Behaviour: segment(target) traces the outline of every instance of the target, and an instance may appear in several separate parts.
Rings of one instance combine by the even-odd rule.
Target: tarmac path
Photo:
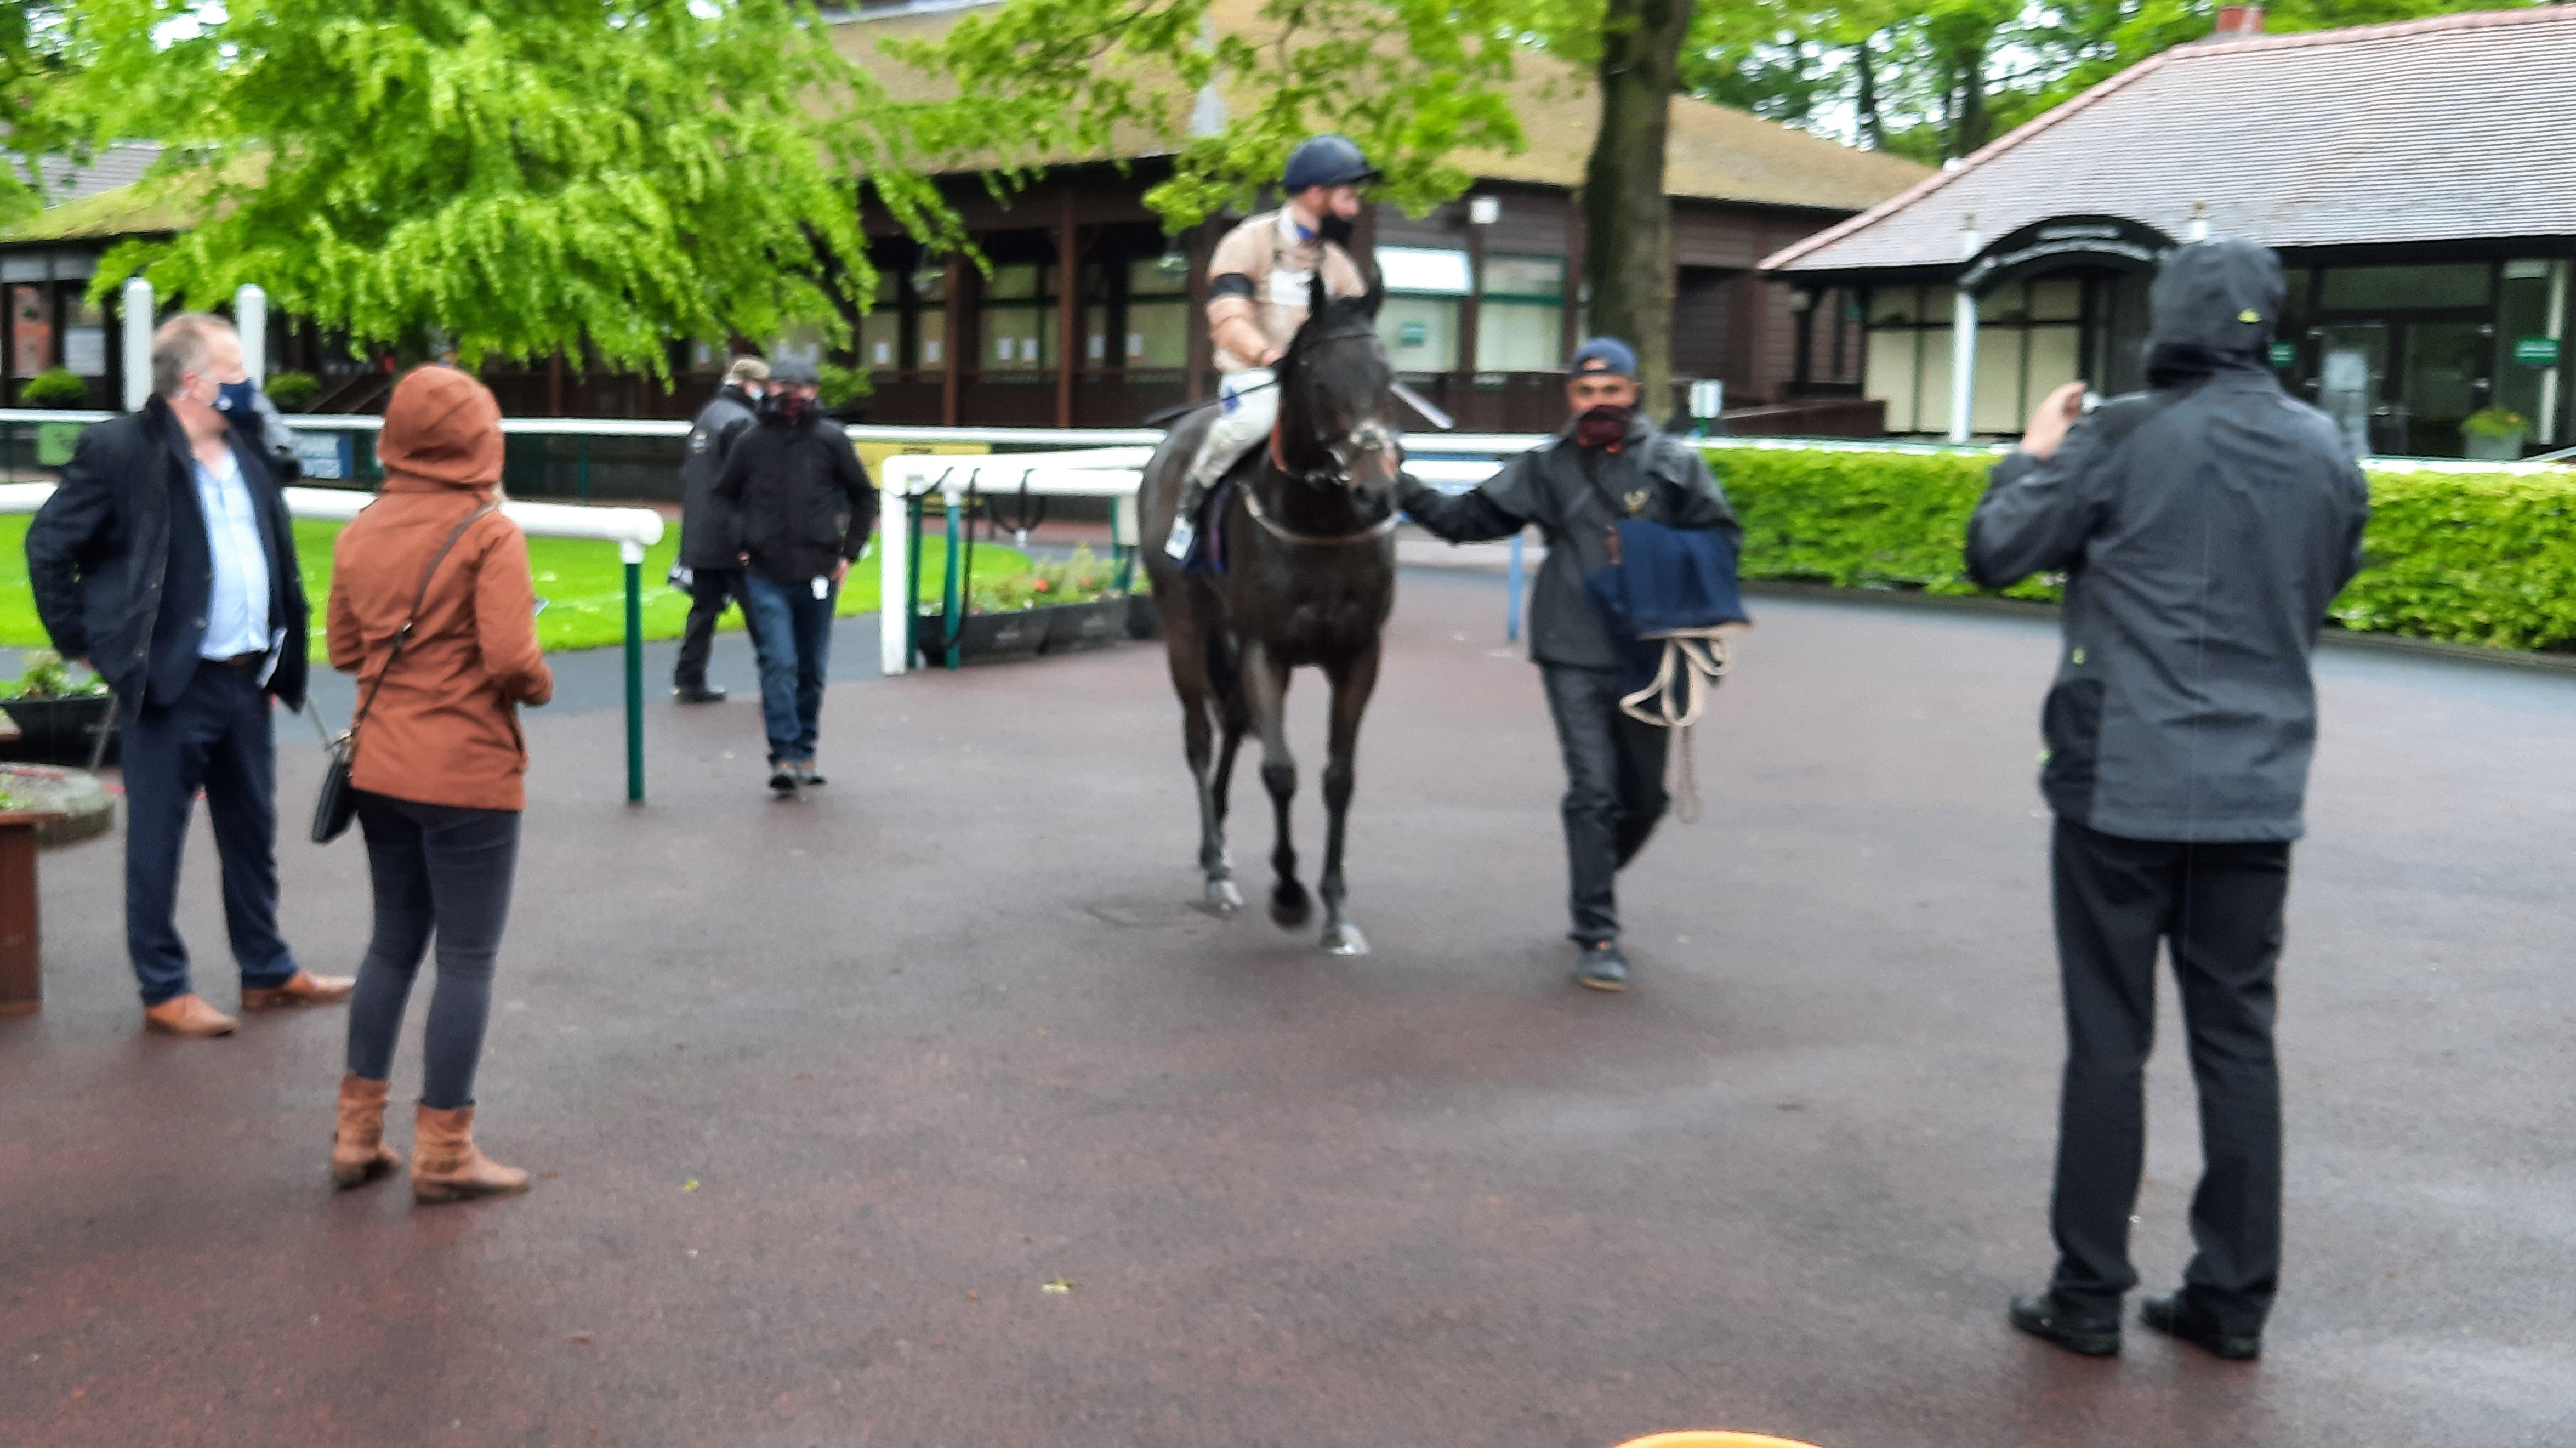
[[[45,857],[46,1008],[0,1024],[0,1443],[12,1445],[819,1445],[823,1448],[1600,1448],[1658,1428],[1737,1426],[1844,1448],[2150,1445],[2510,1448],[2576,1442],[2576,1004],[2569,987],[2567,842],[2576,835],[2576,677],[2345,650],[2323,654],[2324,740],[2293,892],[2281,1035],[2289,1095],[2288,1275],[2261,1364],[2223,1365],[2133,1327],[2122,1359],[2077,1361],[2006,1328],[2004,1299],[2043,1280],[2059,1028],[2032,754],[2054,637],[2048,622],[1769,598],[1699,745],[1707,818],[1667,827],[1621,883],[1642,988],[1614,999],[1566,984],[1555,748],[1531,668],[1502,644],[1495,579],[1409,569],[1360,763],[1351,904],[1376,953],[1334,960],[1261,918],[1198,915],[1190,797],[1158,648],[835,686],[824,720],[825,791],[794,805],[765,798],[755,708],[653,709],[650,804],[625,807],[616,709],[539,711],[522,883],[480,1087],[483,1142],[542,1178],[525,1200],[415,1210],[398,1182],[335,1196],[322,1176],[345,1019],[339,1010],[253,1017],[226,1042],[142,1037],[123,957],[113,837]],[[283,731],[285,921],[308,967],[349,971],[368,930],[363,848],[300,841],[317,751]],[[2136,1256],[2152,1289],[2178,1278],[2198,1145],[2169,989]],[[202,825],[181,911],[210,1000],[234,1001]],[[1320,853],[1321,680],[1294,690],[1306,868]],[[1270,841],[1248,761],[1233,845],[1256,903]],[[422,987],[396,1095],[416,1090]]]

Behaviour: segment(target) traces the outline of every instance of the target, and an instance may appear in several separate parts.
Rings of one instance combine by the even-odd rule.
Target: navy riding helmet
[[[1293,151],[1283,173],[1283,191],[1292,196],[1316,186],[1353,185],[1377,178],[1381,173],[1371,166],[1358,144],[1340,134],[1324,134],[1308,138]]]

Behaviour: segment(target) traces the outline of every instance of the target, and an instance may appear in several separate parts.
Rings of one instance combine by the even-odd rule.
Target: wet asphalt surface
[[[791,805],[765,797],[754,708],[653,709],[650,803],[626,807],[615,709],[535,712],[530,830],[479,1095],[486,1148],[542,1175],[527,1199],[415,1210],[397,1183],[335,1196],[322,1179],[342,1012],[264,1015],[210,1044],[142,1037],[122,951],[115,837],[45,857],[46,1009],[0,1023],[0,1441],[11,1445],[420,1444],[1600,1448],[1658,1428],[1752,1428],[1839,1448],[2029,1445],[2537,1445],[2576,1442],[2576,1003],[2569,986],[2567,842],[2576,831],[2576,677],[2330,649],[2310,840],[2297,853],[2281,1018],[2290,1136],[2287,1276],[2262,1363],[2224,1365],[2135,1328],[2119,1360],[2074,1360],[2003,1326],[2004,1298],[2041,1280],[2059,1033],[2032,754],[2053,636],[2046,621],[1770,599],[1699,745],[1706,819],[1667,827],[1621,885],[1642,988],[1608,998],[1566,984],[1554,746],[1532,670],[1501,642],[1497,579],[1409,571],[1360,764],[1351,903],[1376,952],[1332,959],[1260,918],[1199,915],[1187,784],[1157,647],[834,688],[824,722],[828,789]],[[2176,1280],[2198,1150],[2169,989],[2136,1256],[2152,1288]],[[362,849],[284,845],[285,923],[307,966],[351,970],[367,933]],[[234,1001],[202,825],[181,908],[209,998]],[[1295,689],[1307,870],[1319,848],[1320,680]],[[1260,809],[1239,811],[1234,850],[1256,905],[1269,832]],[[319,758],[305,738],[281,762],[287,814],[306,808]],[[395,1093],[417,1089],[417,997]],[[839,652],[863,663],[874,633],[845,622]]]

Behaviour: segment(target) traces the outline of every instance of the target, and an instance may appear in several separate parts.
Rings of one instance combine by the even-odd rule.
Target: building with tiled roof
[[[1866,324],[1865,391],[1888,404],[1890,430],[1963,436],[2017,433],[2029,405],[2056,383],[2082,376],[2107,393],[2139,386],[2145,283],[2159,252],[2198,235],[2245,237],[2280,250],[2292,289],[2274,360],[2289,388],[2339,416],[2359,444],[2379,453],[2458,456],[2468,415],[2497,408],[2523,417],[2530,449],[2571,441],[2570,373],[2559,359],[2570,324],[2569,269],[2576,256],[2576,8],[2552,6],[2293,35],[2225,34],[2147,60],[1890,199],[1767,257],[1764,270]]]

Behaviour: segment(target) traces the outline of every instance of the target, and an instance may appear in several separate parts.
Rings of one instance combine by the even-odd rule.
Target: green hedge
[[[2513,649],[2576,648],[2576,469],[2550,475],[2372,470],[2368,473],[2374,509],[2365,542],[2368,565],[2336,601],[2333,617],[2346,628]],[[1995,458],[1971,453],[1717,447],[1709,455],[1745,525],[1744,574],[1747,578],[1813,581],[1841,587],[1906,589],[1939,594],[1978,594],[1963,572],[1963,532]],[[2040,580],[2025,580],[2010,596],[2049,600],[2057,591]]]

